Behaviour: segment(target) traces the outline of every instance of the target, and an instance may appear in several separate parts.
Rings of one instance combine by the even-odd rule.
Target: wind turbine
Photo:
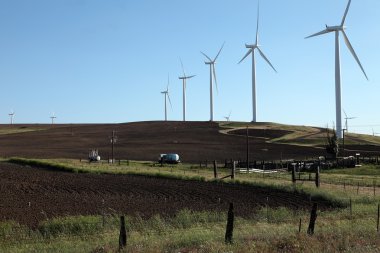
[[[185,72],[183,64],[181,58],[180,60],[183,73],[183,76],[180,76],[179,79],[181,79],[183,83],[183,121],[186,121],[186,80],[194,77],[197,75],[193,75],[187,76]]]
[[[305,39],[328,33],[335,32],[335,84],[336,106],[336,115],[337,133],[337,137],[341,139],[343,136],[342,130],[341,99],[341,78],[340,55],[340,45],[339,38],[340,32],[342,33],[345,43],[351,53],[360,67],[367,80],[369,80],[361,64],[359,59],[354,50],[345,32],[346,27],[344,26],[346,18],[352,0],[349,0],[342,20],[340,25],[336,26],[327,26],[326,24],[326,29],[324,30],[309,36]]]
[[[224,116],[224,117],[228,123],[230,120],[231,113],[230,111],[229,116]]]
[[[215,63],[222,50],[224,46],[224,42],[223,44],[216,56],[213,60],[208,56],[205,53],[201,52],[207,59],[208,61],[205,62],[205,64],[210,66],[210,121],[213,121],[213,81],[215,81],[216,88],[218,92],[218,89],[216,75],[215,67]]]
[[[168,98],[171,108],[172,106],[169,94],[169,88],[168,90],[169,84],[169,74],[168,76],[168,81],[167,88],[166,90],[161,92],[161,94],[164,94],[165,106],[165,121],[167,121],[167,98]]]
[[[54,115],[56,114],[54,112],[51,117],[50,116],[52,123],[53,126],[54,124],[54,119],[58,118]]]
[[[348,117],[345,111],[343,109],[343,111],[345,115],[345,128],[348,133],[348,120],[355,119],[358,117]]]
[[[12,109],[11,113],[7,114],[10,116],[10,124],[13,125],[13,119],[15,114],[13,110]]]
[[[252,103],[253,115],[252,122],[256,122],[256,77],[255,56],[255,49],[257,49],[262,58],[268,63],[275,72],[277,72],[276,70],[260,48],[259,41],[259,5],[258,3],[257,22],[256,36],[256,40],[255,44],[250,45],[246,44],[245,45],[246,48],[249,49],[245,56],[243,57],[239,63],[239,64],[252,53]]]
[[[373,136],[377,136],[379,134],[380,134],[380,133],[379,133],[374,132],[374,131],[373,127],[372,130]]]

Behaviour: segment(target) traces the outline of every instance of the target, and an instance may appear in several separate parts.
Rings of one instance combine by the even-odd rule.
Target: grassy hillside
[[[247,125],[249,129],[264,130],[268,130],[289,131],[290,133],[285,134],[280,137],[274,138],[267,138],[267,143],[275,143],[290,144],[306,146],[320,146],[326,144],[326,129],[317,127],[305,126],[286,125],[282,124],[274,123],[260,122],[256,123],[236,122],[219,122],[221,129],[222,127],[221,133],[229,134],[234,131],[238,129],[246,129]],[[380,145],[380,137],[362,134],[350,133],[345,133],[345,145]]]

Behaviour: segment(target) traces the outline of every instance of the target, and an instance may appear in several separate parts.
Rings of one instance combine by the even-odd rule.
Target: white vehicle
[[[160,154],[160,156],[158,162],[162,163],[175,164],[181,163],[180,162],[180,158],[178,154]]]

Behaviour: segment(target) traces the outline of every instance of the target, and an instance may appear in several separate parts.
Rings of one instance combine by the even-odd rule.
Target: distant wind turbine
[[[346,27],[344,26],[346,18],[352,0],[349,0],[342,20],[340,25],[336,26],[327,26],[326,24],[326,29],[324,30],[309,36],[305,39],[328,33],[335,32],[335,84],[336,106],[336,115],[337,133],[337,137],[341,139],[343,136],[342,130],[341,99],[341,77],[340,56],[340,47],[339,36],[340,32],[342,33],[345,43],[351,53],[360,67],[367,80],[368,80],[367,74],[366,74],[364,69],[361,64],[358,57],[355,52],[345,32]]]
[[[343,111],[345,115],[345,128],[348,133],[348,120],[355,119],[358,117],[348,117],[345,111],[343,109]]]
[[[377,133],[375,132],[373,128],[372,129],[373,136],[377,136],[379,134],[380,134],[380,133]]]
[[[7,114],[10,116],[10,124],[13,125],[13,121],[14,117],[15,114],[13,110],[12,109],[11,113]]]
[[[216,76],[215,65],[216,61],[222,50],[224,46],[224,42],[223,44],[216,56],[213,60],[208,56],[205,53],[201,52],[207,59],[208,61],[205,62],[206,65],[210,65],[210,121],[213,121],[213,81],[215,81],[216,88],[218,92],[218,89]]]
[[[169,76],[168,74],[168,79],[167,88],[166,90],[161,92],[161,94],[164,94],[165,106],[165,121],[167,121],[167,100],[168,98],[171,108],[172,106],[169,94]]]
[[[180,76],[179,79],[182,80],[183,84],[183,121],[186,121],[186,80],[194,77],[197,75],[193,75],[187,76],[185,72],[183,64],[181,58],[180,60],[183,73],[183,76]]]
[[[50,124],[54,125],[54,121],[57,117],[56,118],[55,113],[53,113],[51,117],[50,115],[51,121],[52,123]]]
[[[271,67],[275,72],[277,72],[276,70],[260,48],[259,41],[259,4],[258,2],[257,23],[256,36],[256,40],[255,44],[251,45],[245,44],[245,47],[249,49],[245,56],[243,57],[239,63],[239,64],[247,57],[252,53],[252,103],[253,115],[252,122],[256,122],[257,121],[256,114],[257,108],[256,103],[257,105],[256,98],[256,77],[255,56],[255,49],[257,49],[259,53],[262,57]]]
[[[224,117],[228,123],[230,120],[231,113],[230,111],[229,116],[224,116]]]

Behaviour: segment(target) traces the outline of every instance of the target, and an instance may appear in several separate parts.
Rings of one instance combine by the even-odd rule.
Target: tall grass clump
[[[65,217],[52,219],[47,221],[43,221],[38,227],[38,231],[45,237],[56,237],[62,235],[72,235],[77,236],[87,234],[85,235],[90,235],[95,234],[103,230],[103,224],[101,218],[96,216],[77,216],[73,217]]]

